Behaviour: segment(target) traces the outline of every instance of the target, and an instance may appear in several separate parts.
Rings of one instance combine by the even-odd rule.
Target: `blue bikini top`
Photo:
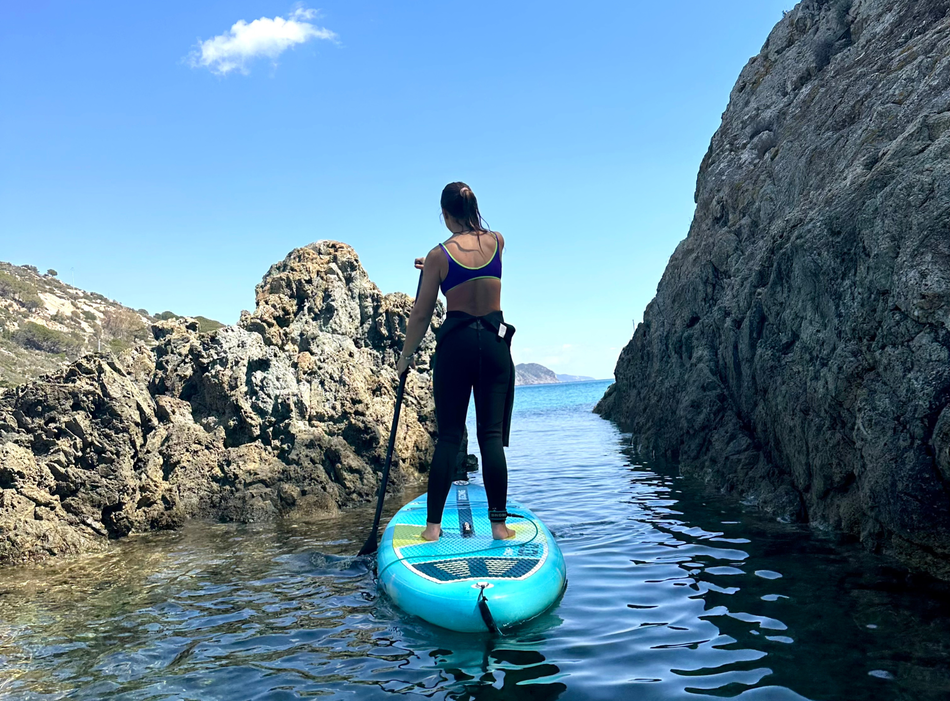
[[[443,244],[439,244],[447,256],[449,269],[447,274],[441,284],[441,289],[444,294],[458,285],[471,280],[491,278],[500,280],[502,275],[502,263],[498,236],[493,232],[496,242],[495,252],[492,257],[485,265],[477,267],[466,266],[456,261]]]

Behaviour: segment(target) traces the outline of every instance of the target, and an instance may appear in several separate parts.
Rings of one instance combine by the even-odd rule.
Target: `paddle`
[[[394,448],[399,417],[408,371],[401,373],[395,401],[394,416],[388,444],[387,453],[377,498],[377,503],[372,530],[359,552],[359,556],[374,554],[378,548],[378,531]],[[416,299],[418,298],[422,283],[423,271],[420,271],[419,280],[417,288]]]

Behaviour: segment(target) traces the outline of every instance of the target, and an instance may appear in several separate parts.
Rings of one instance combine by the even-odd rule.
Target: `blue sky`
[[[309,5],[263,0],[139,3],[26,1],[0,2],[0,260],[57,269],[64,281],[136,308],[209,316],[231,324],[254,303],[253,289],[270,266],[296,247],[327,237],[354,245],[371,277],[386,292],[416,288],[412,261],[448,235],[439,220],[438,196],[446,182],[462,179],[474,188],[488,222],[507,236],[503,300],[506,317],[518,328],[514,351],[517,362],[540,362],[559,372],[608,377],[692,217],[696,173],[741,68],[759,49],[792,0],[555,3],[545,2],[325,2]]]

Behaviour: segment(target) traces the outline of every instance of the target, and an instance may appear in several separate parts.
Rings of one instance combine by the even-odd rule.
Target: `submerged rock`
[[[193,516],[242,521],[265,519],[292,509],[299,515],[320,515],[375,496],[385,456],[398,382],[395,370],[413,300],[403,293],[383,295],[369,278],[352,248],[342,243],[323,241],[292,251],[283,262],[273,266],[258,287],[256,312],[243,314],[239,324],[201,335],[194,321],[174,320],[152,326],[157,345],[120,356],[88,355],[55,374],[0,394],[0,563],[102,548],[108,539],[157,528],[174,528]],[[408,378],[398,434],[391,483],[396,487],[423,474],[432,455],[435,421],[428,361],[435,339],[428,333]]]
[[[838,529],[942,577],[950,575],[950,189],[950,0],[805,0],[783,18],[741,74],[698,174],[695,216],[687,237],[676,249],[640,325],[617,363],[616,381],[596,410],[630,430],[645,453],[678,461],[684,469],[775,514]]]

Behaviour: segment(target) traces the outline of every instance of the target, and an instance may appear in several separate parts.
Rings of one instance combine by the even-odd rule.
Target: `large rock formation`
[[[676,249],[640,325],[618,361],[615,383],[597,409],[636,434],[642,449],[679,462],[684,468],[777,514],[839,529],[944,577],[950,577],[950,119],[950,0],[805,0],[778,22],[762,49],[743,69],[698,175],[695,217],[687,237]]]
[[[170,321],[153,325],[156,347],[140,347],[122,356],[88,355],[56,374],[0,393],[0,563],[104,547],[108,539],[147,529],[174,527],[187,518],[200,516],[249,521],[294,509],[320,514],[374,496],[385,455],[398,381],[394,370],[412,300],[401,292],[384,296],[366,275],[354,251],[345,244],[325,241],[292,251],[284,261],[272,267],[258,287],[255,314],[244,313],[239,324],[201,335],[195,322]],[[435,346],[429,333],[419,353],[421,363],[410,373],[397,438],[393,484],[417,478],[431,456],[435,425],[427,358]]]

